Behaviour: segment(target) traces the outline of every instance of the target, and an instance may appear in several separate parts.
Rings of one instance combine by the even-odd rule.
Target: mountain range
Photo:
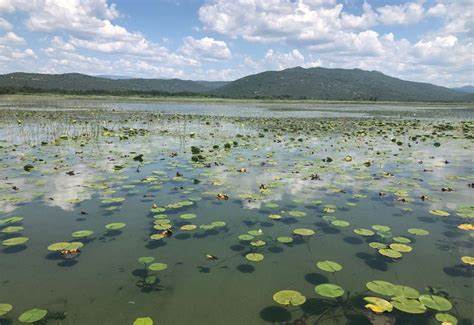
[[[144,95],[199,96],[244,99],[291,99],[341,100],[388,101],[466,102],[474,102],[474,94],[465,91],[451,89],[427,83],[407,81],[388,76],[380,72],[355,69],[343,69],[309,68],[296,67],[278,71],[269,71],[247,76],[230,82],[218,81],[199,81],[175,79],[149,79],[103,76],[91,76],[77,73],[57,74],[15,73],[0,75],[0,93],[34,93],[39,92],[77,94],[104,94],[117,95],[140,94]]]

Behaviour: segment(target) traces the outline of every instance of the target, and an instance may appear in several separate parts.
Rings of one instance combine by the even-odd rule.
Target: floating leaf
[[[358,228],[353,230],[354,232],[355,233],[362,236],[373,236],[375,233],[371,230],[363,228]]]
[[[411,240],[408,238],[400,236],[396,236],[398,237],[393,237],[393,239],[394,241],[399,243],[406,244],[411,243]]]
[[[90,230],[80,230],[82,231],[77,231],[72,233],[72,237],[77,238],[83,238],[91,236],[94,232]]]
[[[366,297],[362,298],[367,302],[370,303],[365,305],[365,308],[367,308],[376,313],[390,312],[394,309],[393,308],[392,304],[386,300],[378,297]]]
[[[153,257],[146,256],[144,257],[140,257],[138,258],[138,262],[141,264],[149,264],[153,262],[155,258]]]
[[[412,228],[408,229],[408,231],[410,234],[421,236],[424,236],[429,234],[430,233],[426,230],[418,228]]]
[[[197,215],[192,213],[188,213],[180,215],[180,218],[186,220],[188,220],[193,219],[197,217]]]
[[[391,302],[392,305],[397,309],[403,312],[413,314],[421,314],[425,312],[426,312],[426,307],[419,300],[402,297],[394,297]]]
[[[13,246],[22,245],[26,243],[29,239],[28,237],[15,237],[13,238],[7,239],[2,242],[2,245],[7,246]]]
[[[105,226],[106,229],[111,230],[118,230],[122,229],[127,225],[124,223],[110,223]]]
[[[344,220],[335,220],[331,222],[331,224],[337,227],[341,227],[342,228],[350,226],[350,223]]]
[[[337,285],[333,284],[325,283],[327,284],[321,284],[316,286],[315,289],[316,293],[324,297],[332,298],[336,298],[342,296],[344,293],[344,289]]]
[[[310,236],[315,234],[315,232],[313,230],[305,228],[296,228],[298,229],[294,229],[293,232],[294,234],[302,236]]]
[[[422,302],[426,307],[439,311],[448,311],[452,309],[452,305],[451,302],[443,297],[434,295],[421,295],[419,298],[420,302]]]
[[[433,215],[439,216],[446,217],[450,215],[449,212],[448,212],[444,210],[434,209],[436,210],[430,210],[429,213]]]
[[[19,316],[19,321],[23,323],[33,323],[43,319],[47,314],[47,310],[40,309],[36,308],[35,308],[27,311],[26,311]]]
[[[253,236],[249,234],[241,234],[243,235],[239,235],[238,238],[239,240],[244,241],[250,241],[254,239],[254,236]]]
[[[392,283],[380,280],[375,280],[366,283],[366,287],[372,292],[386,296],[391,296],[395,295],[396,291],[396,286]]]
[[[370,242],[369,245],[371,248],[378,249],[383,249],[387,247],[386,244],[381,243],[377,242]]]
[[[13,309],[13,306],[9,304],[1,303],[0,304],[0,316],[2,316],[6,314]]]
[[[394,250],[390,248],[383,248],[378,250],[379,253],[384,256],[396,259],[402,257],[402,254],[398,251]]]
[[[300,292],[292,290],[281,290],[283,291],[279,291],[273,295],[273,300],[278,303],[285,306],[291,305],[292,306],[298,306],[304,304],[306,300],[306,297],[301,294]]]
[[[382,225],[373,225],[372,228],[373,229],[380,232],[388,232],[392,229],[390,227]]]
[[[342,270],[342,266],[336,262],[332,261],[327,260],[323,261],[320,261],[316,263],[316,266],[320,269],[324,271],[330,272],[333,273]]]
[[[168,268],[168,265],[164,263],[154,263],[150,265],[149,265],[148,269],[151,271],[160,271],[164,270]]]
[[[76,250],[84,246],[85,245],[81,242],[58,242],[50,245],[46,248],[50,251],[59,251],[72,250]]]
[[[407,253],[412,251],[412,247],[404,244],[397,243],[393,243],[389,245],[391,249],[399,252],[406,253]]]
[[[250,253],[245,256],[249,261],[258,262],[262,261],[264,259],[264,255],[257,253]]]
[[[287,244],[293,242],[293,238],[288,236],[281,236],[277,237],[277,239],[278,242]]]
[[[266,243],[265,241],[261,240],[254,240],[250,242],[251,245],[255,247],[260,247],[265,245]]]
[[[190,224],[188,225],[184,225],[180,227],[181,230],[186,231],[191,231],[196,229],[197,227],[196,225]]]
[[[456,325],[458,322],[457,318],[449,314],[445,313],[437,313],[435,316],[436,319],[444,325]]]
[[[153,325],[153,320],[149,317],[140,317],[142,318],[138,318],[134,321],[133,325]]]
[[[302,217],[306,216],[306,213],[302,211],[292,210],[293,211],[289,211],[288,214],[293,217]]]
[[[468,256],[462,256],[461,259],[462,262],[466,264],[471,265],[471,266],[474,265],[474,257]]]

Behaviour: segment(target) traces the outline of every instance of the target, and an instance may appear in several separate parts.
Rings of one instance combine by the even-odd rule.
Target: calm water
[[[120,103],[93,101],[42,101],[0,102],[0,220],[20,215],[23,220],[0,227],[19,227],[12,233],[0,233],[0,241],[18,237],[28,237],[26,244],[0,248],[0,303],[12,304],[14,309],[1,318],[1,324],[18,324],[18,315],[34,307],[49,311],[43,324],[132,324],[137,317],[150,317],[159,324],[439,324],[431,307],[418,316],[395,310],[378,315],[368,311],[362,298],[368,296],[391,298],[368,290],[365,283],[378,279],[414,288],[421,293],[445,297],[454,306],[446,312],[456,317],[460,324],[472,324],[474,302],[473,267],[461,261],[462,256],[473,256],[474,231],[457,228],[462,224],[472,224],[474,189],[467,185],[474,183],[474,110],[464,107],[265,105]],[[69,260],[47,249],[50,244],[77,240],[84,244],[79,255]],[[271,298],[277,291],[295,289],[307,298],[303,305],[284,307]],[[386,245],[405,241],[413,250],[391,259],[368,244],[376,242]],[[315,285],[334,283],[346,291],[341,298],[327,298],[315,292]],[[167,270],[147,271],[136,259],[147,256],[155,258],[154,263],[167,263]],[[321,270],[315,263],[326,260],[338,262],[343,268],[335,274]],[[153,240],[150,236],[171,227],[172,237]],[[81,230],[94,231],[88,238],[74,239],[71,233]],[[252,252],[264,255],[262,262],[252,262],[244,256]],[[125,223],[121,231],[109,231],[104,227],[111,223]],[[316,234],[303,237],[292,232],[300,228],[313,230]],[[374,231],[370,237],[354,233],[358,227]],[[423,237],[407,231],[415,227],[428,231]],[[292,243],[279,243],[279,236],[292,237]],[[182,225],[196,225],[196,230],[181,230]],[[240,240],[249,230],[253,239]],[[218,257],[213,261],[206,258],[206,253]],[[219,194],[228,196],[228,200],[219,200]],[[379,225],[390,227],[381,231]]]

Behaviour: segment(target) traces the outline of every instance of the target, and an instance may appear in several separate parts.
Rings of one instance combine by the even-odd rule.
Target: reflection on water
[[[463,108],[443,108],[440,116],[455,115],[451,120],[432,118],[433,107],[414,109],[420,119],[409,118],[408,107],[319,106],[315,107],[271,105],[227,105],[116,103],[90,101],[67,101],[51,103],[22,103],[14,110],[9,102],[0,111],[0,220],[20,215],[24,220],[1,225],[0,241],[22,236],[30,240],[25,244],[0,249],[0,303],[11,303],[15,308],[4,317],[15,324],[20,313],[34,307],[48,309],[47,324],[131,324],[135,318],[149,316],[160,324],[261,324],[265,323],[324,324],[436,324],[433,308],[418,316],[396,310],[379,315],[366,309],[362,297],[382,295],[367,290],[366,283],[377,279],[411,287],[422,293],[443,296],[455,306],[448,311],[463,324],[471,323],[473,302],[472,267],[461,261],[462,256],[473,256],[473,232],[458,227],[472,221],[473,145],[473,113]],[[308,299],[302,306],[285,307],[272,300],[273,294],[282,289],[297,290]],[[51,243],[78,240],[84,244],[79,255],[69,260],[47,249]],[[403,243],[413,250],[396,259],[385,256],[372,247],[374,241],[384,245]],[[340,299],[325,298],[315,292],[315,286],[325,283],[338,284],[346,292]],[[136,259],[148,256],[168,265],[165,271],[152,271]],[[316,261],[334,260],[344,268],[335,274],[316,268]],[[72,232],[89,229],[94,234],[86,238],[73,239]],[[305,237],[292,233],[299,228],[315,230],[315,235]],[[250,252],[264,255],[262,262],[252,262],[245,257]],[[151,239],[170,226],[173,233],[170,237]],[[106,224],[125,223],[123,230],[106,230]],[[375,233],[366,237],[353,231],[362,227]],[[429,235],[416,235],[412,228],[425,230]],[[283,243],[276,238],[291,237],[292,243]]]

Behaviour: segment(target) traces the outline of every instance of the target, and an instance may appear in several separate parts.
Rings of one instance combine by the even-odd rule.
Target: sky
[[[109,75],[151,78],[177,78],[199,80],[231,80],[268,70],[279,70],[296,66],[376,70],[402,79],[427,82],[451,87],[474,84],[474,0],[419,0],[415,1],[371,0],[177,0],[0,0],[0,73],[22,72],[56,73],[76,72],[94,75]]]

